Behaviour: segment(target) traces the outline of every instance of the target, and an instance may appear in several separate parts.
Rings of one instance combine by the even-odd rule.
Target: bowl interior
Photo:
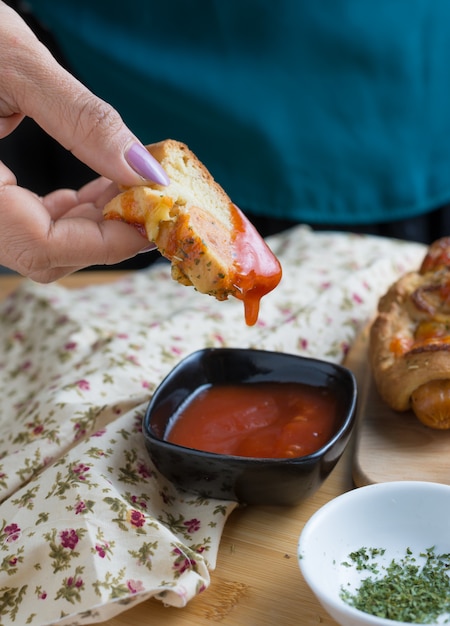
[[[195,352],[179,363],[162,382],[155,392],[149,405],[144,420],[144,432],[152,439],[163,440],[171,419],[182,404],[200,387],[211,384],[236,383],[285,382],[302,382],[313,386],[330,388],[338,399],[339,413],[341,417],[338,429],[328,446],[338,437],[340,432],[348,428],[353,418],[356,404],[356,382],[351,372],[344,367],[330,363],[289,354],[261,350],[224,348],[212,348]]]
[[[401,481],[361,487],[338,497],[320,509],[306,524],[299,539],[299,565],[306,581],[318,598],[340,623],[370,624],[399,623],[374,617],[352,608],[340,598],[342,587],[353,593],[368,574],[367,570],[358,571],[351,563],[350,554],[364,548],[385,550],[384,555],[378,555],[375,560],[379,568],[386,567],[393,559],[399,562],[409,549],[417,557],[426,550],[434,548],[436,554],[450,554],[450,486],[433,483]],[[346,614],[346,619],[342,622],[338,617]]]

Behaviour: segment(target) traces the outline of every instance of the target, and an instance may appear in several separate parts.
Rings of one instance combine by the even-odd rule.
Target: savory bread
[[[170,179],[169,185],[163,186],[151,182],[125,189],[104,207],[105,219],[120,219],[136,226],[150,241],[155,243],[161,254],[171,261],[173,279],[185,285],[193,285],[199,292],[212,295],[219,300],[225,300],[231,295],[245,301],[247,323],[254,324],[257,318],[260,298],[274,288],[281,278],[281,269],[278,261],[252,225],[236,206],[192,151],[185,144],[169,139],[146,147],[161,164]]]
[[[370,354],[375,383],[381,396],[390,407],[398,411],[412,410],[422,423],[435,429],[450,429],[450,238],[442,238],[431,245],[418,271],[408,272],[393,284],[379,302],[378,314],[371,327],[370,340]]]

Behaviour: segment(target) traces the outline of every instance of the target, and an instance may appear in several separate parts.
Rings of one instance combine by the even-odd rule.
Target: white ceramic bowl
[[[369,571],[357,571],[349,555],[362,549],[385,549],[384,556],[376,557],[381,577],[386,574],[385,568],[393,559],[397,562],[404,558],[408,548],[416,556],[433,547],[435,554],[450,554],[450,485],[416,481],[396,481],[356,488],[330,501],[315,513],[306,524],[300,536],[298,547],[299,567],[307,583],[327,612],[342,626],[398,626],[404,622],[377,617],[351,606],[340,597],[343,588],[355,593],[363,578],[375,578]],[[439,618],[432,624],[444,624],[450,618],[448,614]]]

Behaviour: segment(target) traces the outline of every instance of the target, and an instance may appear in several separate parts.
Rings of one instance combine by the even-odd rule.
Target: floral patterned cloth
[[[268,240],[283,265],[283,283],[263,300],[258,325],[245,327],[242,303],[233,299],[220,303],[172,281],[167,263],[131,273],[117,283],[70,290],[57,284],[44,286],[25,281],[0,307],[0,623],[4,625],[76,625],[104,621],[134,604],[153,597],[179,608],[208,586],[224,525],[236,502],[206,500],[180,491],[158,474],[147,455],[140,428],[143,415],[154,388],[180,359],[197,349],[212,346],[245,346],[303,354],[340,362],[359,331],[372,316],[381,292],[401,273],[420,264],[425,248],[417,244],[347,234],[315,233],[302,226]]]

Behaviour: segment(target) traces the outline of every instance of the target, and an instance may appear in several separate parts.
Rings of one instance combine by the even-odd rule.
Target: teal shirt
[[[97,94],[112,104],[145,144],[168,137],[186,142],[195,151],[241,209],[256,214],[316,223],[365,223],[407,218],[450,202],[450,0],[281,0],[277,3],[253,0],[167,0],[160,2],[93,0],[30,0],[35,14],[54,33],[74,73]]]

